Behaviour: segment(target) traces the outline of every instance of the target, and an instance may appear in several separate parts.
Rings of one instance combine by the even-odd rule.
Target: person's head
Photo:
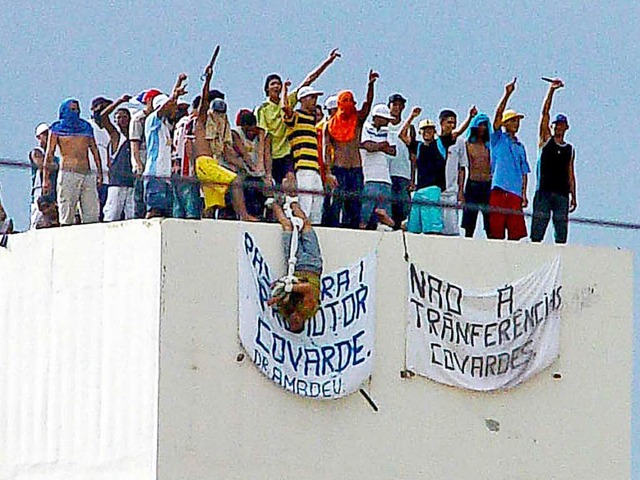
[[[36,147],[29,152],[29,158],[33,166],[34,165],[35,165],[39,167],[43,165],[44,161],[45,152],[43,148],[41,147]]]
[[[259,134],[259,129],[257,126],[257,120],[255,114],[251,110],[247,109],[241,109],[236,116],[236,125],[242,129],[247,137],[250,139],[252,139]]]
[[[227,105],[225,101],[219,98],[214,98],[216,99],[211,100],[209,106],[210,104],[210,111],[214,114],[226,114],[227,110]]]
[[[309,113],[315,113],[315,109],[317,104],[318,97],[324,94],[323,92],[316,90],[310,86],[306,86],[299,89],[297,96],[303,111]]]
[[[563,139],[565,133],[569,128],[568,119],[566,115],[562,114],[558,114],[552,123],[553,131],[554,136],[562,137]]]
[[[112,103],[112,102],[104,97],[97,97],[92,100],[91,107],[92,117],[98,126],[102,129],[102,118],[101,113],[106,107]]]
[[[80,117],[80,107],[79,102],[75,99],[70,98],[62,102],[59,109],[59,119],[72,122],[77,121]]]
[[[452,110],[446,109],[441,111],[439,115],[439,119],[441,131],[441,136],[446,136],[450,135],[455,129],[457,125],[457,114]]]
[[[169,102],[169,97],[164,94],[160,94],[153,97],[152,102],[152,111],[156,111],[160,109],[163,108],[163,116],[164,118],[171,119],[175,118],[175,116],[177,109],[177,104],[174,102]]]
[[[403,111],[406,105],[406,100],[400,93],[395,93],[389,97],[388,101],[388,105],[390,112],[393,117],[397,119],[401,118],[402,111]]]
[[[331,95],[326,99],[325,104],[324,106],[329,116],[330,117],[331,117],[337,112],[338,108],[338,96],[336,95]]]
[[[468,132],[468,141],[471,143],[481,142],[485,144],[489,142],[491,130],[490,129],[490,119],[485,113],[479,112],[471,119]]]
[[[356,101],[354,96],[351,91],[340,91],[337,97],[337,107],[340,111],[351,114],[356,114]]]
[[[435,123],[429,119],[424,119],[419,124],[419,133],[422,137],[423,141],[429,143],[433,141],[435,137],[436,127]]]
[[[372,118],[372,122],[376,128],[380,128],[388,125],[390,121],[394,118],[391,114],[387,105],[383,104],[378,104],[373,107],[371,112]]]
[[[144,91],[138,95],[137,100],[145,105],[144,111],[147,116],[154,110],[153,105],[153,99],[163,93],[157,89],[149,89]]]
[[[47,145],[49,132],[49,126],[45,123],[41,123],[36,126],[35,131],[35,136],[38,141],[40,148],[46,149]]]
[[[175,120],[177,122],[181,119],[189,114],[189,104],[184,102],[180,102],[177,106]]]
[[[115,113],[115,121],[120,130],[126,134],[129,130],[129,127],[131,119],[131,114],[127,108],[118,108]]]
[[[38,198],[37,203],[38,208],[43,215],[49,217],[57,216],[56,200],[52,193],[48,193],[50,194],[43,195]]]
[[[525,116],[513,110],[506,110],[503,114],[501,123],[503,128],[509,135],[514,136],[516,135],[519,129],[521,120]]]
[[[274,73],[267,76],[265,80],[264,88],[265,94],[269,99],[275,100],[279,99],[282,89],[282,80],[279,75]]]

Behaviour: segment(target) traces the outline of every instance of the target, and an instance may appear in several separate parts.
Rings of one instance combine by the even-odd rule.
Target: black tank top
[[[571,144],[558,145],[552,136],[544,146],[541,151],[540,159],[539,182],[538,191],[568,195],[570,191],[569,178],[569,167],[573,152],[573,148]]]

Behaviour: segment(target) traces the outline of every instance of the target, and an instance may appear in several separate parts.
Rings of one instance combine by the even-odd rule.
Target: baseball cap
[[[102,104],[110,104],[113,102],[112,101],[104,97],[100,96],[95,98],[94,98],[91,103],[91,109],[95,109],[98,106]]]
[[[523,114],[519,113],[514,110],[509,109],[503,112],[502,119],[501,123],[503,124],[508,121],[515,118],[519,118],[521,119],[525,117]]]
[[[298,100],[310,96],[315,95],[319,96],[325,94],[321,91],[315,90],[313,87],[309,86],[304,86],[298,90],[297,96]]]
[[[167,95],[163,94],[159,94],[155,96],[154,95],[152,106],[153,104],[153,109],[156,110],[160,108],[169,101],[169,97]]]
[[[225,101],[221,99],[217,98],[213,100],[212,100],[210,104],[211,110],[215,112],[224,113],[226,113],[227,109],[227,105]]]
[[[35,129],[35,136],[38,136],[47,131],[48,131],[49,128],[47,124],[45,123],[41,123],[37,125]]]
[[[561,123],[567,124],[568,126],[568,119],[566,115],[562,114],[557,114],[552,124]]]
[[[434,130],[436,126],[434,122],[430,119],[422,119],[424,120],[420,121],[418,130],[421,131],[426,128],[434,128]]]
[[[337,95],[330,95],[326,100],[324,105],[326,110],[328,110],[337,109],[338,107],[337,101],[338,99]]]
[[[393,120],[394,118],[391,114],[389,108],[384,104],[378,104],[373,107],[373,108],[371,112],[371,117],[376,117],[376,116],[390,120]]]
[[[398,101],[406,104],[407,100],[399,93],[395,93],[388,97],[388,103],[390,104]]]
[[[145,104],[149,101],[154,99],[157,96],[162,94],[161,90],[155,89],[149,89],[145,91],[140,93],[137,98],[141,103],[145,103]]]

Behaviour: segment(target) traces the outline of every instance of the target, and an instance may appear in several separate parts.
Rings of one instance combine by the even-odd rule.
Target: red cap
[[[151,101],[158,95],[162,93],[162,92],[156,89],[148,89],[144,94],[142,98],[142,103],[146,104]]]

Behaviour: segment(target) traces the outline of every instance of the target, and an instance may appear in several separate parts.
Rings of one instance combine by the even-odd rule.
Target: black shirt
[[[539,163],[539,181],[538,190],[544,192],[555,193],[564,195],[568,195],[570,190],[569,177],[570,165],[573,155],[573,148],[571,144],[566,143],[562,145],[557,144],[552,136],[543,147],[541,151]]]
[[[409,147],[410,151],[416,155],[417,183],[416,188],[420,189],[432,186],[438,186],[443,192],[446,188],[446,181],[445,172],[446,160],[442,155],[435,139],[428,145],[421,141],[414,140]]]

